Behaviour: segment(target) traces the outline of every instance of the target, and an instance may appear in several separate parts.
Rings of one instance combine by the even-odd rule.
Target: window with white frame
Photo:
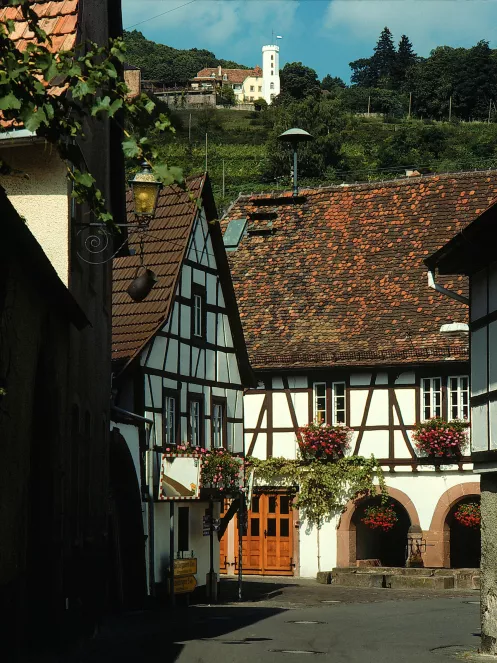
[[[449,420],[457,419],[468,420],[470,412],[469,407],[469,376],[452,376],[448,378],[448,410]]]
[[[211,416],[212,432],[212,447],[217,448],[226,448],[226,442],[225,435],[226,428],[225,424],[226,420],[226,414],[225,403],[219,399],[213,399]]]
[[[189,417],[188,424],[189,432],[188,436],[190,444],[193,446],[202,446],[203,439],[202,430],[202,402],[196,398],[189,399]]]
[[[314,383],[313,388],[313,421],[317,424],[327,423],[326,418],[327,420],[326,414],[327,410],[326,403],[326,383],[322,382],[323,383]]]
[[[345,382],[334,382],[332,385],[332,424],[345,424],[346,420]]]
[[[176,405],[177,401],[175,396],[166,394],[164,401],[163,424],[163,442],[164,446],[172,445],[176,444],[176,420]]]
[[[203,326],[203,299],[202,295],[198,294],[194,294],[193,299],[193,332],[194,336],[199,337],[203,337],[204,333]]]
[[[422,417],[424,421],[434,417],[442,417],[442,393],[441,386],[442,380],[439,378],[422,378]]]

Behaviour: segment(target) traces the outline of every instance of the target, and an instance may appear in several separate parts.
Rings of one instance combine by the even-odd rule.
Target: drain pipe
[[[460,302],[468,306],[470,302],[468,298],[461,295],[443,287],[436,283],[434,273],[432,270],[428,270],[427,274],[428,278],[428,286],[433,289],[437,292]]]

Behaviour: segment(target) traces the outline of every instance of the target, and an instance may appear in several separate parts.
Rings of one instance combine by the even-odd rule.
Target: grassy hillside
[[[425,172],[445,172],[497,167],[497,125],[482,123],[429,123],[418,120],[387,122],[379,118],[347,117],[340,135],[340,161],[336,168],[328,168],[317,177],[303,177],[300,181],[302,185],[317,186],[343,182],[370,181],[405,176],[405,169],[409,167],[421,169]],[[223,210],[241,193],[287,189],[292,185],[290,169],[275,178],[268,176],[273,125],[270,113],[255,113],[231,110],[215,110],[207,111],[173,111],[173,118],[177,127],[175,137],[158,146],[161,155],[168,163],[181,166],[186,174],[200,172],[205,169],[206,133],[208,134],[207,147],[207,168],[212,180],[219,211]],[[225,184],[223,196],[223,163]]]

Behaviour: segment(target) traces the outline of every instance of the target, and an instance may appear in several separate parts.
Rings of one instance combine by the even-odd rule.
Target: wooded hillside
[[[225,68],[250,68],[232,61],[216,58],[214,53],[204,49],[194,49],[184,50],[176,49],[166,45],[156,43],[145,38],[141,32],[135,30],[124,34],[127,50],[127,62],[141,69],[143,79],[182,83],[193,77],[204,67],[214,67],[220,65]]]

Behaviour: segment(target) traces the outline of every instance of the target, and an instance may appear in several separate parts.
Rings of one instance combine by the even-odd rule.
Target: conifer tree
[[[398,45],[393,76],[393,84],[396,90],[404,88],[408,71],[419,59],[413,48],[412,43],[406,35],[402,35]]]
[[[391,31],[386,26],[382,32],[375,47],[372,59],[372,66],[378,87],[386,88],[391,87],[392,81],[395,74],[396,60],[397,55]]]

